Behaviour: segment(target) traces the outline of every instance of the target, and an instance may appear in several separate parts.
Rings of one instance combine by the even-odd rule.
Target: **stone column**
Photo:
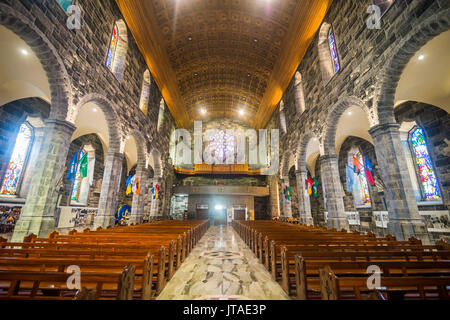
[[[110,226],[114,226],[117,207],[118,189],[119,191],[122,170],[122,166],[125,154],[116,152],[107,152],[104,171],[99,202],[98,211],[94,219],[94,229],[100,226],[103,228]]]
[[[75,129],[74,125],[68,122],[54,119],[49,119],[45,121],[45,132],[39,153],[38,159],[33,170],[33,174],[26,202],[19,219],[16,224],[13,236],[12,241],[21,242],[25,236],[33,233],[39,237],[47,237],[49,233],[55,229],[55,213],[57,198],[56,186],[63,174],[70,143],[71,137]]]
[[[324,185],[326,202],[328,214],[328,227],[340,230],[343,228],[349,231],[349,225],[346,217],[341,184],[340,180],[337,155],[336,154],[321,156],[319,159],[321,167],[322,179]]]
[[[160,216],[162,216],[162,212],[160,212],[161,200],[161,196],[159,193],[159,199],[152,199],[150,210],[150,218]],[[159,186],[159,188],[161,191],[160,180],[159,178],[155,178],[154,180],[153,178],[153,187],[157,186],[155,185],[158,184]]]
[[[287,177],[281,179],[282,183],[281,197],[282,205],[282,209],[283,216],[288,218],[292,218],[292,202],[289,200],[284,200],[284,188],[290,186],[289,183],[289,178]]]
[[[148,171],[144,168],[137,168],[136,175],[139,179],[139,188],[140,186],[139,194],[133,194],[132,209],[131,216],[128,223],[134,223],[134,224],[143,222],[144,209],[145,205],[145,197],[147,193],[147,183]]]
[[[381,176],[386,187],[384,191],[386,203],[389,214],[389,218],[388,229],[390,233],[396,236],[398,240],[406,240],[413,236],[423,241],[423,243],[430,243],[430,241],[425,224],[419,213],[417,203],[415,198],[412,184],[408,169],[405,155],[402,146],[399,129],[400,125],[396,123],[391,123],[374,126],[369,132],[374,140],[376,154],[380,169]]]
[[[298,206],[299,212],[300,222],[308,225],[312,225],[314,224],[311,212],[310,200],[309,196],[305,187],[305,181],[307,178],[307,172],[306,168],[304,168],[296,171],[297,190],[298,196]]]

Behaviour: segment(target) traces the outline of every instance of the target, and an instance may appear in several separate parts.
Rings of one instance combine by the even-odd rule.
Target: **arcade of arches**
[[[225,225],[233,220],[288,220],[316,226],[395,236],[399,241],[415,237],[428,244],[450,239],[450,3],[446,0],[383,1],[379,28],[368,27],[367,7],[380,1],[367,0],[279,1],[197,1],[190,6],[172,1],[60,1],[4,0],[0,5],[0,234],[15,242],[32,233],[44,238],[54,230],[64,234],[73,229],[104,228],[118,224],[139,224],[156,220],[209,219],[212,224]],[[81,11],[80,28],[69,28],[69,20],[74,18],[73,4]]]
[[[2,233],[14,233],[16,240],[31,232],[43,235],[54,229],[114,225],[118,208],[129,208],[127,223],[141,222],[162,217],[181,219],[199,214],[213,215],[216,204],[226,207],[228,220],[241,211],[249,219],[292,218],[310,224],[385,234],[391,233],[401,238],[429,237],[433,240],[448,237],[449,176],[449,60],[447,55],[450,37],[445,1],[427,9],[412,22],[395,18],[396,4],[382,17],[382,24],[390,26],[386,33],[362,28],[341,12],[353,10],[352,19],[367,8],[365,4],[347,1],[341,6],[336,0],[323,15],[321,8],[302,8],[306,13],[322,17],[315,37],[309,44],[295,38],[289,39],[305,47],[303,58],[267,122],[256,125],[251,119],[259,119],[262,106],[254,109],[257,92],[252,92],[252,81],[236,91],[241,101],[215,100],[212,90],[224,89],[220,97],[232,97],[226,86],[236,86],[235,80],[211,82],[212,73],[221,74],[220,69],[206,69],[199,80],[189,80],[198,85],[188,96],[198,95],[190,112],[192,121],[203,121],[204,145],[223,160],[238,147],[236,138],[225,130],[280,129],[279,159],[250,161],[248,149],[244,157],[249,174],[195,174],[194,167],[179,157],[174,129],[182,127],[195,136],[193,127],[183,127],[184,119],[172,92],[162,96],[159,88],[165,84],[159,69],[154,64],[160,59],[147,48],[155,43],[141,43],[141,31],[133,19],[139,20],[126,1],[108,2],[105,8],[79,1],[85,25],[93,24],[91,12],[101,12],[106,17],[94,27],[100,31],[93,38],[88,28],[75,32],[65,28],[64,44],[50,32],[44,32],[30,19],[32,11],[13,1],[1,6],[1,128],[2,134],[0,156]],[[69,5],[48,2],[48,12],[63,24]],[[172,36],[199,46],[200,42],[191,35],[183,39],[187,21],[182,17],[179,33]],[[279,163],[279,170],[270,175],[250,174],[269,165],[269,161]],[[199,74],[192,61],[169,71]],[[254,35],[255,52],[271,43]],[[417,11],[421,1],[411,1],[404,14]],[[80,174],[80,159],[86,154],[86,170]],[[207,132],[215,129],[224,130],[213,136]],[[130,186],[136,188],[137,177],[138,193],[126,189]],[[401,31],[414,24],[409,33]],[[393,42],[386,34],[396,34]],[[94,79],[88,76],[94,72],[99,75]],[[166,109],[165,97],[171,102]],[[227,14],[228,7],[219,7]],[[47,19],[42,11],[40,19]]]

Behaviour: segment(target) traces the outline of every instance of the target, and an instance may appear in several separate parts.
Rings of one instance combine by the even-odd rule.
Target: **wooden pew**
[[[162,291],[167,281],[171,279],[175,271],[209,227],[209,221],[167,222],[162,221],[157,223],[103,229],[98,227],[95,232],[88,229],[81,233],[72,230],[69,235],[60,235],[56,232],[52,232],[48,238],[38,238],[34,235],[26,236],[23,243],[0,242],[0,271],[4,273],[5,280],[16,277],[18,281],[29,285],[31,292],[34,286],[54,275],[63,279],[62,275],[69,265],[78,265],[82,271],[82,279],[88,280],[93,279],[76,294],[77,299],[87,299],[105,297],[101,290],[104,282],[107,289],[116,292],[127,291],[121,297],[136,297],[140,295],[141,299],[151,299]],[[133,285],[127,289],[118,288],[118,284],[107,280],[106,275],[117,276],[124,265],[128,265],[133,262]],[[101,275],[105,280],[95,282],[93,275]],[[30,283],[33,274],[37,275],[36,279]],[[41,290],[39,295],[46,299]],[[4,289],[6,284],[4,282],[0,287]],[[20,281],[19,277],[25,277],[24,281]],[[131,277],[126,276],[123,281]]]

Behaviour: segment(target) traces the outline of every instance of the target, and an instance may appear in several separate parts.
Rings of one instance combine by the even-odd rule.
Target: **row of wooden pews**
[[[450,245],[442,240],[434,245],[422,245],[421,241],[414,238],[404,241],[398,241],[391,235],[378,239],[374,234],[362,235],[356,232],[348,233],[344,230],[340,231],[289,223],[270,221],[234,221],[233,226],[240,236],[253,251],[275,279],[289,295],[301,300],[312,299],[334,300],[343,299],[381,299],[385,300],[412,299],[449,299],[450,279]],[[381,276],[381,284],[377,287],[373,273],[379,271]]]
[[[87,229],[81,233],[73,230],[67,235],[62,235],[52,231],[47,238],[39,238],[32,234],[19,243],[13,243],[0,239],[0,299],[23,300],[31,299],[50,300],[92,299],[99,300],[108,300],[112,299],[127,300],[137,299],[148,300],[157,297],[209,227],[209,221],[185,221],[167,220],[144,224],[93,230]],[[80,286],[76,286],[73,271],[80,271]]]

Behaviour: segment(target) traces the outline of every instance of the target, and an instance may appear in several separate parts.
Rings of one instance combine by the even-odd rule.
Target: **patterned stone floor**
[[[157,300],[284,300],[289,299],[281,287],[277,284],[252,252],[230,226],[215,226],[210,228],[161,293]]]

